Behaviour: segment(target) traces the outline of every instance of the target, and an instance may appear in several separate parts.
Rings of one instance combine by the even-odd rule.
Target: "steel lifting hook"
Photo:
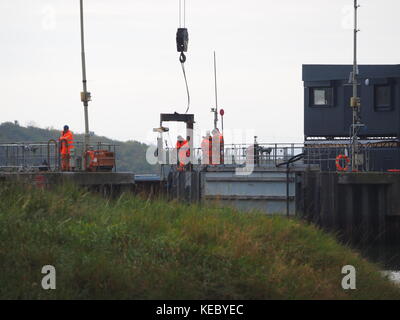
[[[182,51],[179,58],[179,60],[182,64],[186,62],[186,56]]]

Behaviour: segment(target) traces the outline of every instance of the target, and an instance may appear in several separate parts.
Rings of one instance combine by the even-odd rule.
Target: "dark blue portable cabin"
[[[349,65],[303,65],[304,97],[304,132],[306,140],[310,138],[331,138],[349,137],[352,118],[352,109],[349,104],[352,96],[352,86],[349,81],[353,66]],[[360,65],[358,77],[359,81],[358,94],[361,99],[361,119],[366,126],[360,133],[360,138],[396,138],[400,137],[400,65]]]

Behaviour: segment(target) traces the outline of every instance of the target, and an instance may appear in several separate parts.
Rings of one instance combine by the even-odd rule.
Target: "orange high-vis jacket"
[[[177,150],[179,150],[188,142],[185,140],[183,141],[177,141],[176,146]]]
[[[218,133],[212,137],[212,144],[211,148],[212,156],[212,161],[209,162],[214,165],[219,164],[224,164],[224,139],[222,134]]]
[[[178,152],[178,161],[180,166],[182,167],[184,166],[184,162],[180,161],[186,158],[188,158],[190,157],[190,153],[189,144],[187,140],[183,140],[185,141],[177,141],[176,147]]]
[[[212,160],[211,161],[212,149],[212,137],[210,136],[204,138],[201,144],[202,154],[202,164],[211,164]]]
[[[61,149],[60,153],[63,155],[71,154],[70,153],[70,152],[74,147],[73,143],[74,141],[73,134],[69,129],[66,133],[62,132],[60,137],[59,140],[61,145]]]

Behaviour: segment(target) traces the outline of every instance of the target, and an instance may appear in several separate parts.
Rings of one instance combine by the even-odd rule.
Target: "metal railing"
[[[251,159],[255,165],[264,166],[275,166],[283,162],[285,162],[296,155],[302,153],[304,145],[297,143],[274,143],[272,144],[252,144],[254,145],[237,144],[225,145],[224,150],[224,163],[231,164],[241,164],[246,162],[246,160]]]
[[[339,162],[340,166],[346,170],[343,171],[351,171],[346,159],[351,159],[350,152],[352,147],[347,143],[341,141],[333,144],[291,143],[253,144],[255,145],[237,144],[224,145],[223,164],[219,164],[226,166],[232,165],[237,166],[243,165],[250,161],[256,166],[271,167],[275,167],[290,160],[292,158],[303,153],[302,159],[298,159],[294,165],[308,167],[318,168],[323,171],[338,171],[336,163],[339,155],[345,156]],[[389,150],[393,152],[400,152],[399,146],[390,142],[384,142],[372,143],[368,142],[360,145],[361,167],[362,171],[376,171],[377,162],[384,158],[383,153]],[[191,160],[193,164],[198,165],[210,164],[204,163],[203,152],[202,148],[193,148]],[[167,164],[176,164],[177,158],[177,149],[167,149],[171,161]],[[217,151],[215,157],[219,156]]]
[[[57,140],[50,140],[47,142],[26,142],[0,143],[0,171],[16,171],[23,172],[46,171],[59,171],[61,167],[60,144]],[[75,162],[77,171],[82,169],[83,142],[74,142],[74,147],[71,152],[71,157]],[[100,142],[90,144],[89,150],[105,150],[116,153],[117,145]],[[116,170],[116,165],[114,169]]]
[[[59,166],[60,159],[59,148],[59,144],[54,140],[51,142],[25,143],[6,143],[0,144],[0,170],[5,171],[25,171],[48,170],[56,170]]]
[[[223,158],[223,166],[237,166],[244,165],[250,160],[256,166],[275,167],[300,154],[304,154],[303,158],[296,162],[297,166],[319,167],[322,171],[337,171],[336,161],[337,155],[344,155],[350,158],[350,144],[343,142],[338,142],[334,144],[322,143],[310,143],[305,144],[299,143],[289,143],[255,144],[251,145],[239,144],[224,145]],[[60,171],[61,165],[59,141],[51,140],[47,142],[27,143],[0,143],[0,171]],[[363,162],[362,171],[372,171],[379,166],[378,162],[384,157],[382,152],[399,152],[399,142],[390,142],[368,143],[360,144],[360,152]],[[74,142],[74,148],[71,155],[77,171],[82,170],[83,142]],[[117,145],[99,142],[90,145],[91,150],[105,150],[116,153]],[[196,148],[191,151],[191,160],[193,164],[203,165],[203,149]],[[177,149],[166,149],[170,165],[177,165]],[[345,160],[341,160],[342,166],[346,165]]]

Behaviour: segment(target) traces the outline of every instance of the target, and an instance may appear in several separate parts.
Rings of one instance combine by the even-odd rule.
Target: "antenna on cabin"
[[[81,92],[81,100],[84,106],[85,129],[84,146],[83,151],[85,161],[84,162],[84,167],[86,168],[87,161],[86,160],[86,152],[88,151],[88,147],[90,143],[89,124],[88,113],[88,109],[89,101],[91,101],[91,93],[87,89],[86,66],[85,50],[84,33],[84,23],[83,4],[83,0],[80,0],[80,16],[81,38],[81,50],[82,68],[82,72],[83,92]]]
[[[362,160],[360,156],[359,143],[359,139],[358,135],[361,127],[365,126],[361,122],[360,111],[361,105],[361,101],[358,95],[358,74],[359,74],[357,58],[357,35],[360,30],[358,28],[358,10],[359,6],[357,0],[354,0],[354,51],[353,70],[351,74],[351,80],[353,88],[353,94],[350,101],[350,105],[352,108],[352,114],[351,137],[351,167],[352,171],[358,171],[359,167],[362,163]]]
[[[217,78],[217,66],[216,57],[216,53],[214,50],[214,79],[215,97],[215,108],[212,108],[211,111],[212,112],[214,113],[214,129],[217,129],[218,125],[218,97]]]

